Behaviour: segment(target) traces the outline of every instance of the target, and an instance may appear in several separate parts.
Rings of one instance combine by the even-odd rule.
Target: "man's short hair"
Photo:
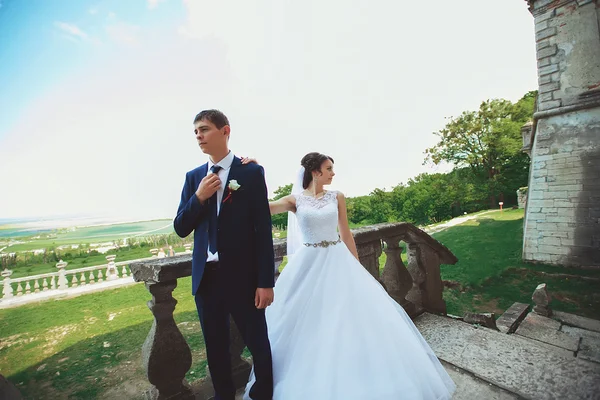
[[[208,121],[215,125],[217,129],[221,129],[226,125],[230,125],[228,119],[225,114],[218,110],[214,109],[204,110],[197,114],[194,119],[193,124],[203,120]]]

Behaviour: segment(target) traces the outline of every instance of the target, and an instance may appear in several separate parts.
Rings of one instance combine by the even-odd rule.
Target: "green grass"
[[[148,384],[140,361],[140,349],[152,324],[152,315],[145,304],[151,297],[142,283],[133,286],[62,300],[49,301],[39,304],[32,304],[0,311],[0,371],[13,382],[27,399],[66,398],[66,393],[77,399],[95,398],[121,384],[121,393],[134,385],[139,395]],[[193,351],[194,363],[187,377],[191,381],[205,376],[206,366],[203,341],[191,291],[191,278],[179,280],[174,295],[178,301],[175,318]]]
[[[82,399],[140,398],[143,390],[149,386],[143,371],[141,360],[141,348],[152,323],[152,316],[145,303],[151,298],[143,285],[138,285],[67,299],[27,305],[0,311],[0,370],[29,399],[67,398]],[[531,295],[537,284],[545,281],[553,298],[552,308],[600,319],[599,297],[593,298],[599,284],[576,278],[562,278],[543,276],[542,272],[571,274],[598,277],[600,272],[573,270],[541,265],[528,265],[520,261],[523,211],[517,210],[486,214],[474,220],[433,235],[452,250],[460,260],[457,265],[442,265],[442,279],[456,282],[462,287],[445,290],[444,294],[450,314],[461,315],[466,311],[501,312],[515,301],[531,304]],[[175,317],[193,352],[193,366],[186,377],[190,382],[205,376],[206,366],[203,342],[190,286],[190,278],[179,280],[174,295],[178,301]],[[381,257],[382,267],[385,262],[385,254]]]
[[[448,247],[460,261],[455,265],[443,265],[441,269],[442,279],[460,284],[462,288],[444,290],[444,296],[450,314],[462,315],[466,311],[476,311],[500,313],[515,302],[532,304],[531,295],[539,283],[547,283],[550,295],[554,298],[552,305],[555,309],[600,319],[600,298],[596,295],[599,283],[576,278],[556,277],[543,274],[567,274],[600,278],[600,271],[581,270],[540,264],[526,264],[521,261],[523,222],[523,210],[507,210],[502,212],[496,211],[433,235],[439,241]]]

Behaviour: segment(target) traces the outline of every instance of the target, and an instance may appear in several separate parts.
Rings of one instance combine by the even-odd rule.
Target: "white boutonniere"
[[[228,187],[231,191],[236,191],[242,186],[237,182],[238,181],[233,179],[231,180],[230,181]]]
[[[231,203],[232,199],[232,194],[236,191],[241,188],[241,185],[235,179],[231,179],[233,180],[230,180],[228,186],[227,185],[228,191],[227,195],[223,200],[224,203]]]

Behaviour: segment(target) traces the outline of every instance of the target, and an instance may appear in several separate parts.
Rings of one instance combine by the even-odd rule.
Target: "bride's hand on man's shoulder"
[[[254,163],[258,164],[258,162],[256,158],[248,157],[241,157],[241,162],[243,165],[251,163]]]

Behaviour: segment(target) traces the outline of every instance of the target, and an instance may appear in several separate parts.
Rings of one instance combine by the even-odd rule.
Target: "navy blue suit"
[[[263,168],[255,163],[243,165],[239,158],[235,157],[230,169],[218,218],[217,249],[219,257],[218,269],[207,268],[208,228],[211,208],[208,203],[202,205],[195,194],[198,186],[207,173],[208,163],[187,173],[177,215],[174,220],[174,228],[179,237],[186,237],[194,230],[194,245],[192,263],[192,293],[195,297],[199,316],[205,340],[208,363],[217,399],[226,400],[234,399],[235,388],[232,380],[229,347],[229,315],[233,318],[253,358],[256,381],[249,394],[254,399],[272,399],[273,385],[271,352],[268,338],[264,310],[257,310],[254,304],[256,288],[272,288],[274,284],[274,257],[270,214]],[[241,187],[227,199],[230,180],[236,180]]]

